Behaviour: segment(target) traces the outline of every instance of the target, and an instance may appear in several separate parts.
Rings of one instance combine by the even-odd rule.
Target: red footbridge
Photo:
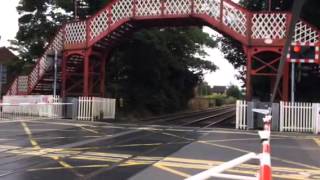
[[[53,70],[54,65],[52,55],[57,50],[61,59],[59,63],[59,91],[62,96],[105,96],[105,75],[107,62],[113,49],[120,43],[126,39],[134,32],[143,28],[155,27],[208,26],[217,31],[236,40],[242,44],[247,60],[246,88],[248,100],[251,99],[254,86],[253,79],[257,77],[266,78],[270,84],[270,90],[272,89],[276,78],[278,64],[288,35],[292,15],[291,12],[252,12],[229,0],[114,0],[94,15],[83,21],[70,22],[62,26],[48,45],[45,52],[37,61],[36,65],[28,76],[18,76],[7,91],[7,95],[52,94],[52,87],[54,76]],[[299,20],[295,28],[293,43],[304,44],[319,44],[319,30],[303,20]],[[288,100],[289,72],[289,63],[286,62],[281,85],[278,92],[279,99]]]

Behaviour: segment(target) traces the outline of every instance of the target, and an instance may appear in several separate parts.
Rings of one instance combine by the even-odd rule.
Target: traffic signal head
[[[293,45],[295,46],[291,46],[290,51],[290,58],[293,59],[315,59],[316,51],[315,46],[309,46]]]
[[[296,53],[300,53],[301,51],[301,46],[297,46],[297,45],[293,47],[293,52]]]

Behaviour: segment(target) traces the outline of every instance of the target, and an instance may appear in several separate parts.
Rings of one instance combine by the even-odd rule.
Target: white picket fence
[[[236,129],[240,129],[244,130],[247,129],[247,103],[246,101],[242,101],[238,100],[236,103]]]
[[[79,97],[78,108],[78,112],[77,119],[80,120],[86,120],[93,121],[100,118],[107,119],[115,119],[116,104],[116,100],[115,99],[111,99],[95,97]]]
[[[289,102],[280,102],[280,131],[295,132],[311,132],[318,133],[319,131],[319,105],[315,103],[301,103],[297,102],[293,103]]]
[[[315,132],[313,133],[318,134],[320,134],[320,104],[317,104],[313,106],[314,109],[313,110],[315,114],[314,113],[315,123]]]

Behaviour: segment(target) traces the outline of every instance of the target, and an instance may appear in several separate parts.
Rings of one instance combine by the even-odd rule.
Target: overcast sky
[[[207,59],[214,62],[219,68],[216,72],[206,74],[205,79],[211,86],[216,85],[231,85],[229,84],[241,85],[240,81],[236,80],[235,76],[237,72],[229,62],[223,58],[223,54],[217,49],[211,49],[207,48],[206,50],[209,55]],[[10,39],[14,39],[16,33],[18,29],[18,14],[16,10],[16,6],[18,5],[19,0],[0,0],[0,25],[1,23],[0,32],[1,39],[0,42],[0,46],[8,46],[10,45],[8,41]],[[204,28],[204,31],[210,34],[218,34],[210,28]]]

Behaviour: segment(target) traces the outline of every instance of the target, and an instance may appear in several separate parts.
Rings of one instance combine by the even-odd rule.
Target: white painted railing
[[[241,130],[247,129],[247,116],[246,118],[247,110],[247,105],[246,101],[242,101],[238,100],[236,103],[236,129],[243,129]]]
[[[67,105],[66,103],[62,103],[62,99],[58,96],[4,96],[3,103],[0,103],[0,120],[24,120],[28,119],[59,118],[63,118],[63,107]]]
[[[107,119],[114,119],[115,117],[115,113],[116,101],[115,99],[111,99],[94,97],[79,97],[78,110],[77,120],[89,120],[93,121],[100,118]]]
[[[295,132],[315,132],[316,124],[316,114],[317,109],[316,104],[308,103],[303,103],[293,102],[295,103],[287,102],[280,102],[280,131]]]

